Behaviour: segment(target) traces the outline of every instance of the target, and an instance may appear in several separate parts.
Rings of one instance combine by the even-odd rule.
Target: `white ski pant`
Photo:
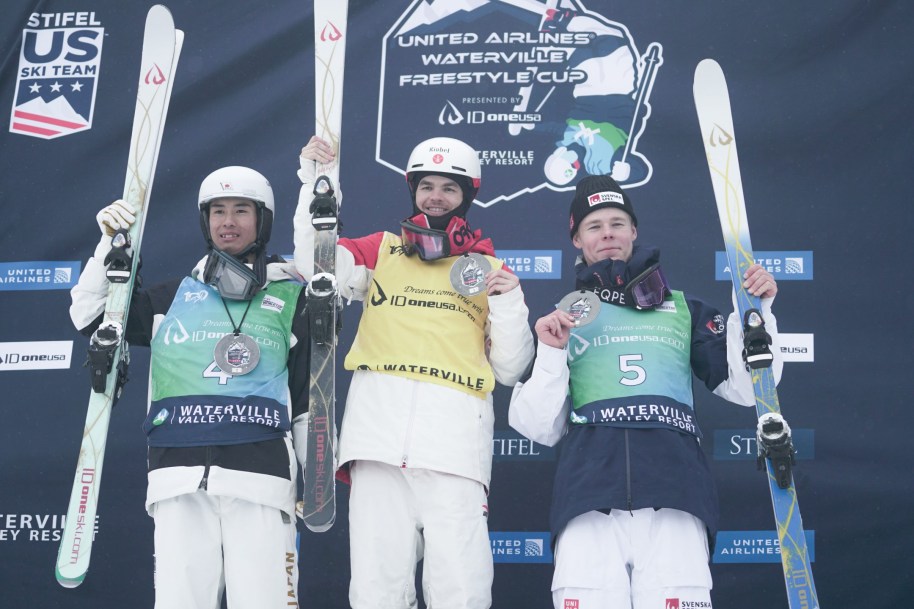
[[[356,461],[351,468],[352,481],[349,509],[351,563],[350,604],[353,609],[413,609],[418,606],[415,585],[417,561],[424,558],[422,580],[423,595],[428,609],[488,609],[491,605],[491,588],[493,577],[493,562],[488,534],[485,488],[481,483],[467,478],[423,469],[406,469],[373,461]]]
[[[295,521],[280,510],[235,498],[213,495],[198,491],[158,502],[154,505],[155,587],[155,609],[219,609],[225,591],[228,609],[288,609],[298,607],[297,596],[298,577]]]
[[[666,609],[683,606],[704,609],[711,609],[710,591],[712,586],[706,528],[700,519],[680,510],[648,508],[634,511],[612,510],[609,515],[596,511],[588,512],[571,520],[559,536],[556,547],[555,570],[552,587],[554,609]]]

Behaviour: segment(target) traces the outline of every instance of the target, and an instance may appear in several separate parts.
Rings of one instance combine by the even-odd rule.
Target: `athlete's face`
[[[428,175],[421,179],[416,188],[416,206],[423,213],[429,216],[442,216],[456,209],[463,202],[463,191],[457,182],[449,178],[438,175]]]
[[[229,254],[236,255],[242,252],[256,240],[257,230],[257,210],[255,204],[249,200],[237,198],[221,198],[210,202],[209,215],[210,236],[216,248]]]
[[[583,258],[588,265],[604,260],[610,259],[623,261],[627,262],[631,258],[634,242],[637,236],[637,230],[632,221],[631,217],[624,211],[614,208],[601,208],[585,216],[572,240],[574,245],[582,251]]]

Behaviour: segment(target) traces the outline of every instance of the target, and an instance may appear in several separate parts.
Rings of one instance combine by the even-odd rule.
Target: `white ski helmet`
[[[467,144],[457,139],[446,137],[435,137],[421,142],[414,148],[409,157],[406,169],[406,178],[411,192],[415,194],[414,176],[419,173],[441,174],[462,177],[458,181],[464,188],[464,200],[471,203],[478,193],[481,181],[481,166],[477,152]]]
[[[248,251],[262,249],[270,238],[274,212],[274,197],[272,188],[268,180],[260,173],[250,168],[239,166],[229,166],[215,170],[204,179],[200,187],[198,199],[198,207],[200,211],[201,227],[208,244],[212,247],[209,225],[209,203],[216,199],[230,197],[250,200],[256,204],[258,212],[258,222],[257,239]]]

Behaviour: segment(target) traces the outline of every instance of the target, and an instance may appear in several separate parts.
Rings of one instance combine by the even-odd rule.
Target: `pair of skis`
[[[314,271],[307,288],[310,335],[310,376],[306,466],[303,475],[303,493],[301,514],[306,526],[314,532],[324,532],[333,525],[335,518],[335,473],[336,469],[335,380],[336,340],[339,331],[341,302],[335,277],[335,268],[339,205],[336,193],[338,189],[345,53],[348,0],[314,0],[315,98],[316,134],[331,144],[336,154],[335,159],[329,164],[317,163],[313,199],[310,209],[315,230],[314,253]]]
[[[155,5],[148,12],[145,25],[140,72],[123,197],[136,211],[136,220],[128,231],[119,231],[113,238],[108,275],[110,282],[102,324],[90,340],[89,361],[93,388],[90,394],[86,419],[70,500],[56,564],[56,579],[63,587],[72,588],[81,584],[87,573],[93,541],[105,448],[112,407],[119,396],[129,362],[128,347],[124,339],[128,311],[133,290],[143,231],[175,72],[183,41],[183,31],[175,29],[171,14],[165,6]]]
[[[745,320],[746,360],[750,368],[758,417],[759,462],[766,467],[790,609],[818,609],[819,605],[813,578],[808,550],[792,474],[793,449],[789,429],[781,416],[774,376],[770,366],[770,355],[767,351],[767,336],[760,325],[760,299],[748,293],[742,285],[743,274],[754,262],[744,199],[727,83],[719,65],[709,58],[698,63],[694,76],[693,93],[726,248],[727,258],[740,316]]]

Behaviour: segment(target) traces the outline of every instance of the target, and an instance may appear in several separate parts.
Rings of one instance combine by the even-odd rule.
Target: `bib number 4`
[[[226,385],[229,379],[233,378],[233,375],[225,372],[219,368],[215,361],[212,361],[211,363],[202,374],[203,378],[217,378],[220,385]]]

